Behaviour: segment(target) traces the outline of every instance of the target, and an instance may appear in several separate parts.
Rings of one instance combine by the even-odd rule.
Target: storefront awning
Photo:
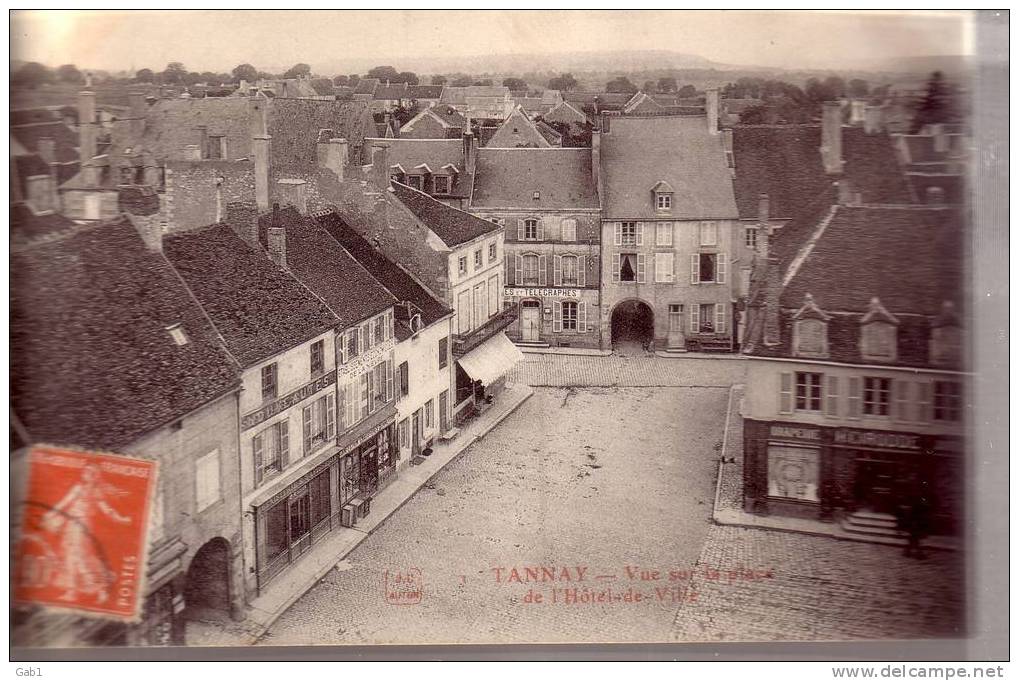
[[[520,350],[506,337],[505,333],[500,332],[463,356],[458,361],[463,370],[473,379],[481,381],[483,385],[488,385],[506,374],[523,356]]]

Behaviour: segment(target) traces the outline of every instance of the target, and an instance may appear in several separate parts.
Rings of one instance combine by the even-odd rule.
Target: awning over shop
[[[489,385],[494,381],[506,374],[523,356],[520,350],[506,337],[505,333],[500,332],[463,356],[458,361],[463,370],[472,378],[480,381],[485,385]]]

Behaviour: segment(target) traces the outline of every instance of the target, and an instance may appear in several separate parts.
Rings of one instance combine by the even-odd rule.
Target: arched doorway
[[[185,592],[186,618],[192,620],[217,620],[229,618],[230,612],[230,545],[227,540],[218,537],[209,541],[201,547],[192,560],[187,572]]]
[[[618,303],[614,308],[611,315],[611,336],[613,347],[618,352],[631,353],[640,353],[653,342],[654,334],[654,313],[650,306],[641,300],[631,299]]]

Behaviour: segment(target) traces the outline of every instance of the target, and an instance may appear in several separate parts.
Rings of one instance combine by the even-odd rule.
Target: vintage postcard
[[[1003,499],[1007,445],[975,430],[1001,421],[977,370],[1007,346],[993,266],[1003,264],[1007,218],[986,218],[989,166],[980,159],[1006,157],[1007,132],[987,138],[988,84],[1009,66],[983,55],[982,22],[1008,27],[1000,13],[895,11],[296,11],[291,10],[13,11],[10,110],[11,426],[13,566],[12,641],[17,651],[481,644],[662,645],[813,642],[970,641],[1000,633],[993,603],[980,606],[970,562],[1004,545],[997,522],[974,505]]]

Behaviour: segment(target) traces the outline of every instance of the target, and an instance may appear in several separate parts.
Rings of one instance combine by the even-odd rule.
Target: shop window
[[[796,372],[796,394],[795,407],[797,411],[807,411],[820,412],[822,408],[822,383],[823,375],[820,373],[808,372]]]
[[[274,400],[277,396],[277,363],[272,363],[261,368],[261,393],[263,401]]]
[[[267,562],[271,562],[280,557],[287,552],[289,547],[288,518],[288,500],[284,499],[266,511],[266,530],[265,549]]]
[[[343,458],[341,462],[341,503],[346,503],[360,492],[361,486],[361,456],[360,452],[355,452]]]
[[[890,397],[890,379],[886,378],[870,377],[864,377],[863,404],[863,413],[872,416],[887,416],[889,413]]]
[[[304,451],[306,455],[335,437],[335,397],[330,394],[320,398],[302,410],[303,426]]]
[[[324,373],[324,340],[318,340],[311,344],[310,349],[310,375],[314,378]]]
[[[330,496],[330,470],[327,468],[311,480],[309,486],[309,490],[311,501],[311,524],[313,528],[324,522],[329,518],[331,509]]]
[[[772,497],[812,502],[819,502],[819,453],[817,449],[799,447],[770,445],[768,449],[768,496]]]
[[[286,468],[288,462],[289,450],[288,421],[285,419],[270,426],[253,437],[253,450],[256,475],[256,484],[260,484],[263,479],[273,476]]]
[[[934,386],[934,394],[933,415],[935,421],[959,421],[961,412],[961,387],[959,383],[947,381],[935,381]]]

